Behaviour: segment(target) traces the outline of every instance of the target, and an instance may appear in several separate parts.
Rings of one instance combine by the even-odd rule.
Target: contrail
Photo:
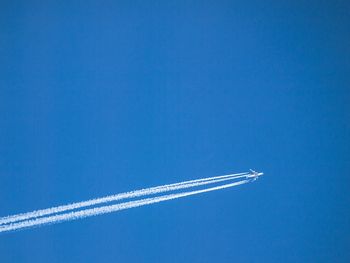
[[[101,204],[120,200],[128,198],[132,198],[161,193],[194,187],[223,181],[236,179],[246,177],[247,173],[239,173],[235,174],[231,174],[187,181],[177,183],[154,187],[133,191],[108,196],[75,203],[39,210],[34,211],[0,218],[0,226],[3,225],[20,221],[27,220],[39,217],[51,215],[68,211]]]
[[[122,203],[113,205],[107,205],[100,207],[87,209],[74,212],[68,212],[66,213],[28,220],[16,223],[0,226],[0,233],[3,232],[13,231],[48,224],[50,224],[79,219],[87,217],[99,215],[118,211],[151,204],[160,202],[203,193],[231,187],[247,183],[253,181],[248,179],[236,182],[213,187],[199,190],[184,192],[175,194],[171,194],[155,197],[132,201]]]

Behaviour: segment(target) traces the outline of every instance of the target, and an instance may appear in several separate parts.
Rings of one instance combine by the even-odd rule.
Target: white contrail
[[[39,210],[34,211],[0,218],[0,225],[2,225],[16,222],[30,219],[63,212],[67,211],[100,204],[121,200],[127,198],[133,198],[148,195],[156,194],[171,191],[183,189],[213,183],[214,180],[228,180],[241,178],[246,176],[249,173],[238,173],[236,174],[232,174],[212,177],[200,179],[193,180],[177,183],[154,187],[133,191],[108,196],[75,203]]]
[[[99,215],[113,212],[146,205],[179,198],[183,197],[217,190],[231,187],[251,182],[251,180],[242,180],[240,181],[204,189],[173,194],[166,195],[138,200],[121,203],[120,204],[110,205],[73,212],[33,219],[11,224],[0,226],[0,233],[3,232],[13,231],[31,227],[39,226],[47,224],[50,224],[79,219],[87,217]]]

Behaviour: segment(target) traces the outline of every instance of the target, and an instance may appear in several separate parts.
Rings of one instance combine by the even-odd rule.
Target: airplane
[[[253,181],[257,180],[260,176],[264,174],[263,172],[257,172],[251,169],[250,170],[250,174],[249,172],[246,176],[247,179],[252,179]]]

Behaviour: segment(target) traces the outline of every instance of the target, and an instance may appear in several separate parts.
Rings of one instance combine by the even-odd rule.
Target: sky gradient
[[[0,235],[0,262],[310,262],[350,262],[350,226],[349,163],[350,145],[350,26],[349,1],[180,1],[52,1],[45,3],[30,1],[0,1],[0,217],[136,189],[199,178],[246,171],[250,168],[262,171],[267,175],[252,184],[82,220]]]

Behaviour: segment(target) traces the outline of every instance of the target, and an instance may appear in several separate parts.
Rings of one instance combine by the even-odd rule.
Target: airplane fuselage
[[[265,173],[261,172],[257,172],[253,170],[250,170],[250,173],[246,175],[247,180],[248,178],[256,180],[258,178]]]

